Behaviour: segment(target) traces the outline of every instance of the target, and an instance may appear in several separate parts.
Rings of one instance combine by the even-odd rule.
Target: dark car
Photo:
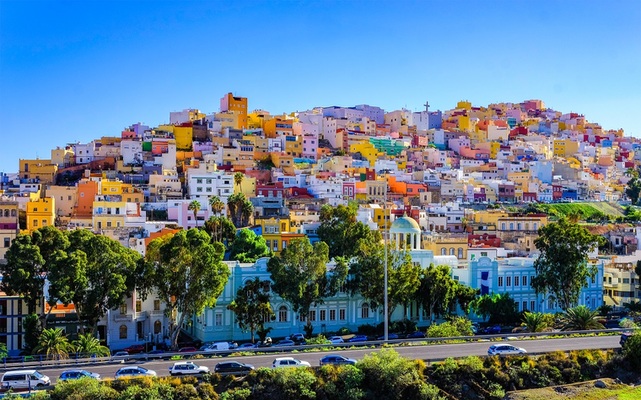
[[[416,331],[407,335],[407,338],[425,338],[426,336],[424,332],[420,331]]]
[[[144,353],[145,351],[145,346],[140,344],[136,344],[125,348],[124,351],[126,351],[130,354],[135,354]]]
[[[388,336],[388,340],[392,340],[397,339],[399,338],[398,334],[394,333],[389,333]],[[378,336],[377,340],[384,340],[384,335],[379,337]]]
[[[368,340],[368,337],[365,335],[355,335],[355,336],[349,339],[348,342],[364,342]]]
[[[492,325],[494,326],[489,326],[483,329],[483,333],[486,334],[500,334],[502,330],[502,327],[499,325]]]
[[[250,343],[245,343],[241,344],[236,348],[239,350],[250,349],[254,349],[258,347],[258,345],[254,343],[252,343],[248,342]]]
[[[225,362],[221,362],[217,364],[214,369],[214,372],[224,374],[238,374],[247,373],[255,369],[253,365],[243,363],[234,361],[229,361]]]
[[[322,358],[319,362],[321,366],[326,365],[352,365],[356,364],[356,360],[344,357],[344,356],[332,354],[333,355],[328,355]]]
[[[94,373],[81,369],[73,369],[71,370],[67,370],[62,372],[58,380],[61,381],[74,380],[84,378],[96,379],[100,379],[100,374]]]
[[[199,350],[195,347],[187,346],[189,347],[183,347],[178,350],[179,353],[194,352],[198,351]]]
[[[279,347],[284,347],[295,346],[296,344],[293,340],[289,340],[285,339],[277,342],[277,343],[273,345]]]

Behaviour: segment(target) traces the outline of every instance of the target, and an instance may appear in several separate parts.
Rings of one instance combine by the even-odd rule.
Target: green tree
[[[269,282],[260,280],[257,276],[254,280],[247,281],[244,286],[240,287],[237,292],[236,298],[226,307],[235,313],[236,317],[236,321],[242,331],[246,332],[249,331],[253,344],[255,333],[260,329],[264,329],[264,322],[271,320],[274,316],[270,301]]]
[[[78,339],[73,341],[72,345],[76,352],[76,353],[87,356],[95,355],[98,356],[109,356],[110,352],[109,348],[101,344],[99,339],[95,338],[91,333],[79,334]]]
[[[307,321],[306,333],[311,336],[311,321],[309,317],[310,308],[324,303],[324,299],[335,294],[347,275],[347,267],[344,259],[339,259],[333,270],[329,271],[327,267],[329,250],[327,244],[323,242],[319,242],[314,245],[310,243],[308,237],[292,239],[278,257],[273,257],[269,260],[267,268],[271,275],[274,291],[282,298],[290,303],[294,311]]]
[[[470,307],[472,303],[478,296],[480,291],[479,289],[475,289],[464,284],[458,283],[456,290],[456,301],[461,310],[466,313],[466,314],[470,312]]]
[[[32,353],[38,344],[38,341],[43,328],[42,321],[37,314],[28,314],[23,320],[23,326],[25,334],[24,343],[24,350],[27,352]]]
[[[637,371],[641,368],[641,331],[635,331],[625,342],[622,348],[623,355],[626,361]]]
[[[70,351],[73,351],[73,347],[69,342],[62,329],[58,328],[49,328],[42,331],[38,340],[38,344],[34,350],[34,353],[39,354],[43,354],[48,358],[63,359],[68,357]]]
[[[540,228],[538,232],[539,236],[534,242],[540,254],[534,263],[534,267],[536,274],[532,279],[532,286],[537,293],[551,293],[557,300],[561,309],[566,310],[577,303],[581,289],[588,285],[588,279],[596,274],[596,268],[588,265],[588,253],[597,248],[604,238],[600,236],[591,234],[584,228],[562,217],[558,222],[549,224]]]
[[[542,332],[548,328],[546,319],[543,313],[537,312],[529,312],[525,311],[522,317],[522,323],[521,325],[525,328],[527,332],[531,332],[533,333],[538,332]]]
[[[211,236],[213,242],[227,243],[231,242],[235,239],[236,235],[236,228],[231,220],[225,216],[216,215],[211,217],[205,222],[204,227],[205,231]]]
[[[479,297],[471,303],[471,308],[475,313],[491,323],[513,323],[519,320],[518,306],[508,293],[499,294],[485,295]]]
[[[137,272],[142,258],[136,251],[126,248],[116,241],[101,235],[96,235],[86,230],[74,230],[69,233],[70,246],[68,250],[69,254],[77,254],[69,258],[75,262],[86,262],[84,269],[86,276],[86,286],[73,284],[73,290],[66,293],[73,303],[82,322],[81,329],[84,329],[84,323],[92,332],[96,328],[98,320],[104,316],[108,310],[113,309],[121,305],[125,298],[132,294],[137,282]],[[61,279],[69,282],[81,273],[82,267],[76,268],[60,268]],[[56,282],[52,282],[52,287],[59,287],[64,289],[64,285],[60,285]],[[70,275],[63,279],[66,270]],[[82,257],[83,252],[86,258]]]
[[[420,285],[416,294],[416,301],[429,313],[431,321],[433,324],[437,317],[441,317],[449,313],[451,306],[456,300],[459,283],[452,278],[450,268],[445,265],[435,266],[431,265],[421,271],[420,280]]]
[[[349,278],[346,285],[351,294],[358,293],[367,300],[371,309],[375,310],[384,304],[385,246],[380,241],[368,240],[360,240],[356,255],[349,267]],[[416,298],[416,293],[420,284],[420,267],[413,264],[409,253],[404,251],[397,251],[388,246],[387,256],[388,278],[388,309],[390,316],[398,305],[407,305]]]
[[[589,308],[583,305],[567,309],[564,313],[561,319],[563,324],[562,331],[574,331],[598,329],[603,329],[603,325],[598,320],[598,311],[589,309]]]
[[[639,202],[639,198],[641,194],[641,181],[638,177],[634,177],[628,181],[625,191],[625,194],[629,197],[632,204],[636,206]]]
[[[272,254],[269,248],[267,247],[266,242],[263,236],[258,236],[254,231],[247,229],[241,229],[229,247],[230,254],[229,257],[230,260],[236,260],[243,263],[252,263],[262,257],[268,257]]]
[[[243,193],[235,193],[230,196],[227,203],[232,221],[236,227],[244,227],[248,225],[251,217],[253,213],[253,204],[246,197]]]
[[[21,234],[16,237],[10,247],[5,256],[6,264],[0,264],[0,270],[3,277],[0,286],[8,295],[22,295],[27,305],[27,312],[35,315],[38,302],[43,296],[44,283],[46,275],[45,261],[41,254],[38,246],[34,242],[31,235],[25,234]]]
[[[623,303],[623,307],[627,310],[631,312],[640,313],[641,311],[641,302],[639,301],[630,301],[632,302],[627,302]]]
[[[208,201],[211,208],[213,214],[216,215],[220,215],[220,214],[225,208],[225,203],[221,200],[219,196],[211,196]]]
[[[188,206],[188,210],[192,211],[194,216],[196,227],[198,227],[198,220],[197,215],[200,210],[201,210],[201,205],[199,201],[198,200],[194,200],[190,202]]]
[[[368,241],[380,241],[380,233],[376,231],[372,232],[368,226],[356,220],[358,205],[355,203],[351,203],[347,206],[341,205],[334,207],[325,204],[321,209],[320,216],[320,225],[317,231],[320,240],[328,244],[330,250],[329,255],[330,259],[339,256],[345,257],[348,259],[357,254],[360,239],[364,239]]]
[[[237,172],[235,173],[234,174],[234,182],[237,187],[238,185],[238,190],[240,193],[242,183],[244,180],[244,174],[241,172]]]
[[[171,321],[170,328],[170,338],[173,348],[177,346],[178,335],[186,319],[195,314],[201,314],[205,308],[215,306],[217,299],[221,294],[230,274],[229,268],[222,262],[224,247],[219,243],[211,243],[211,239],[207,233],[201,230],[191,229],[152,241],[147,256],[147,261],[155,264],[156,270],[154,278],[156,289],[160,298],[166,303]]]

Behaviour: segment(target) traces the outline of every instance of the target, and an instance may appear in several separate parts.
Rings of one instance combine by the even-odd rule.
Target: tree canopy
[[[248,225],[250,220],[253,213],[253,204],[246,197],[243,193],[233,193],[229,198],[227,204],[230,212],[230,216],[234,225],[237,227],[244,227]]]
[[[336,208],[329,205],[325,205],[321,208],[320,217],[320,225],[317,231],[320,240],[326,243],[329,247],[329,259],[339,256],[349,259],[357,253],[360,239],[380,241],[380,233],[377,231],[372,232],[368,226],[356,220],[358,208],[357,203],[351,203],[348,205],[338,205]]]
[[[475,313],[492,323],[513,323],[519,320],[518,305],[511,297],[508,293],[483,295],[472,302],[471,307]]]
[[[236,236],[236,228],[231,220],[225,216],[216,215],[211,217],[205,222],[204,227],[205,231],[211,236],[213,242],[219,242],[224,244],[232,242]]]
[[[229,247],[229,260],[236,260],[243,263],[254,263],[258,258],[271,256],[271,252],[267,245],[263,236],[258,236],[254,231],[247,229],[241,229]]]
[[[264,323],[270,320],[274,315],[270,301],[269,282],[260,280],[257,276],[254,280],[249,280],[237,290],[236,298],[226,307],[235,313],[236,317],[236,321],[241,330],[250,332],[251,339],[253,344],[255,333],[260,329],[264,329]]]
[[[431,265],[421,271],[419,288],[416,293],[416,300],[429,314],[433,323],[437,317],[442,317],[448,314],[455,305],[458,299],[462,298],[462,308],[466,308],[476,295],[476,291],[466,286],[461,284],[452,277],[449,266],[443,265],[435,266]]]
[[[327,267],[329,250],[326,243],[320,242],[312,245],[307,237],[291,240],[279,256],[270,258],[267,268],[271,275],[274,291],[291,304],[294,311],[307,320],[308,330],[311,325],[309,314],[310,308],[316,305],[323,304],[325,298],[334,295],[344,280],[347,273],[347,266],[343,259],[339,259],[334,269],[329,272]]]
[[[596,268],[588,266],[588,253],[594,250],[604,239],[600,236],[590,234],[586,229],[575,223],[571,222],[565,218],[561,218],[558,222],[548,224],[539,229],[539,237],[534,240],[535,245],[541,253],[534,263],[536,274],[532,279],[532,287],[539,293],[549,293],[553,295],[561,308],[565,310],[577,304],[581,289],[588,285],[588,279],[596,274]]]
[[[196,229],[184,230],[173,235],[159,238],[151,242],[146,256],[148,261],[155,265],[155,271],[154,282],[160,298],[166,303],[171,321],[170,328],[170,339],[173,347],[177,346],[178,334],[185,320],[193,315],[202,313],[206,307],[213,307],[222,292],[230,274],[229,268],[222,262],[224,247],[219,243],[211,243],[211,239],[205,231]]]

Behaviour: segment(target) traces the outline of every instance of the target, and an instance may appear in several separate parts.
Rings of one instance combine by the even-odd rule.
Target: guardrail
[[[470,336],[449,337],[441,338],[416,338],[408,339],[378,340],[358,342],[348,342],[336,344],[323,344],[288,346],[273,346],[248,349],[232,349],[221,351],[172,352],[151,354],[143,353],[125,356],[91,357],[81,357],[62,359],[48,359],[35,355],[31,361],[23,357],[15,362],[7,361],[11,358],[4,358],[0,371],[19,368],[44,368],[77,367],[83,365],[89,365],[144,361],[159,359],[178,359],[192,358],[199,355],[205,358],[222,357],[241,352],[246,353],[280,353],[295,350],[299,351],[328,348],[344,348],[389,345],[393,346],[405,343],[413,344],[446,342],[450,341],[475,341],[510,338],[510,340],[519,340],[527,338],[540,338],[577,335],[586,336],[598,334],[614,334],[634,330],[629,328],[615,328],[608,329],[581,331],[559,331],[528,333],[514,333],[510,332],[497,334],[485,334]]]

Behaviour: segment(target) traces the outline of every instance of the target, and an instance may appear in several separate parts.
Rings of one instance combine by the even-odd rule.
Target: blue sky
[[[298,1],[80,1],[0,1],[0,172],[16,172],[19,158],[49,158],[51,149],[69,142],[87,142],[97,137],[119,135],[122,129],[138,121],[153,126],[169,121],[169,112],[195,107],[206,113],[218,110],[220,97],[229,91],[249,99],[249,109],[263,108],[274,114],[308,109],[314,106],[372,104],[390,111],[404,107],[418,111],[428,99],[432,109],[452,109],[458,100],[468,100],[479,107],[494,102],[517,102],[533,98],[543,99],[547,106],[563,112],[578,112],[607,129],[625,128],[627,136],[641,136],[637,121],[641,106],[641,0],[604,1],[500,1]]]

